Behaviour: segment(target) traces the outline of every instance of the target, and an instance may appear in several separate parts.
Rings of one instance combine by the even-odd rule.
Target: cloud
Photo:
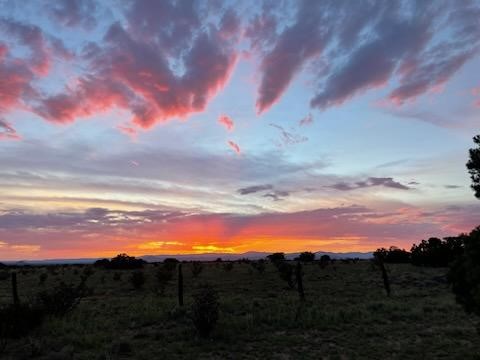
[[[480,5],[474,2],[456,2],[442,1],[438,3],[407,1],[392,3],[359,1],[354,3],[348,2],[302,2],[289,4],[295,8],[294,16],[289,17],[283,12],[278,13],[269,7],[261,14],[252,19],[246,33],[251,42],[251,48],[260,58],[261,81],[258,88],[257,109],[260,114],[278,101],[294,78],[307,68],[312,84],[316,89],[310,101],[311,108],[326,109],[333,106],[337,106],[369,90],[389,85],[391,89],[387,96],[388,100],[398,105],[439,88],[449,80],[464,64],[478,54],[480,39],[476,35],[480,30],[478,19],[480,15]]]
[[[218,120],[219,123],[227,128],[228,131],[232,131],[234,127],[234,122],[229,116],[225,115],[221,115]]]
[[[246,195],[250,194],[264,191],[273,189],[273,185],[269,184],[265,184],[263,185],[256,185],[238,189],[237,192],[241,195]]]
[[[227,142],[230,147],[238,154],[242,153],[241,152],[241,150],[238,144],[230,140]]]
[[[276,191],[269,192],[263,195],[263,197],[270,198],[274,201],[279,201],[286,197],[290,196],[290,192],[286,191],[278,190],[274,190]]]
[[[262,75],[260,84],[258,90],[258,95],[256,105],[258,113],[262,113],[273,105],[287,88],[296,73],[300,71],[304,63],[309,59],[321,53],[325,45],[324,38],[325,34],[321,31],[322,17],[317,5],[311,2],[303,1],[297,11],[296,21],[293,25],[288,27],[278,36],[272,49],[261,59],[261,67]],[[252,28],[262,28],[264,35],[272,37],[271,29],[274,25],[267,15],[266,18],[266,23],[262,23],[262,19],[256,18]],[[253,44],[259,44],[259,38],[254,36],[253,39]]]
[[[36,110],[41,116],[53,122],[66,123],[74,121],[78,118],[87,116],[116,107],[128,110],[132,113],[131,123],[145,129],[173,118],[184,118],[191,114],[201,112],[205,109],[208,103],[224,86],[228,80],[237,60],[237,53],[234,48],[235,39],[220,36],[222,29],[210,23],[199,26],[198,15],[193,8],[185,3],[146,1],[134,2],[127,14],[129,25],[126,29],[118,23],[111,24],[101,44],[89,44],[85,49],[85,57],[89,65],[89,72],[78,79],[75,87],[66,87],[62,94],[45,97]]]
[[[453,185],[449,184],[448,185],[444,185],[444,188],[449,189],[455,189],[462,188],[462,186],[457,185]]]
[[[55,21],[60,23],[65,26],[70,27],[76,27],[80,26],[86,29],[93,29],[96,25],[95,13],[97,7],[95,2],[92,0],[61,0],[49,5],[48,11],[49,13]]]
[[[341,182],[336,183],[328,187],[330,187],[342,191],[347,191],[364,188],[372,187],[377,186],[382,186],[402,190],[410,190],[411,188],[399,182],[395,181],[390,177],[370,177],[364,181],[358,181],[353,183]]]
[[[309,113],[309,114],[300,120],[299,123],[300,126],[304,126],[311,125],[313,122],[313,117],[311,113]]]
[[[299,144],[308,141],[308,138],[304,136],[287,131],[281,126],[274,124],[268,124],[271,126],[280,131],[281,135],[280,144],[284,146]]]
[[[13,127],[9,123],[4,120],[3,121],[0,117],[0,140],[20,140],[21,138],[20,136]]]
[[[0,243],[0,259],[25,258],[25,244],[37,250],[37,254],[29,255],[46,258],[112,256],[119,252],[126,252],[136,255],[143,255],[147,252],[158,253],[188,253],[213,249],[229,249],[236,252],[242,252],[255,248],[259,251],[298,251],[302,250],[371,251],[386,243],[408,248],[411,244],[429,236],[447,236],[470,230],[477,224],[480,208],[476,206],[439,209],[435,211],[428,211],[415,207],[400,207],[385,212],[361,206],[351,206],[316,208],[312,210],[280,213],[268,212],[256,214],[206,213],[158,210],[126,211],[94,208],[81,212],[32,213],[12,210],[0,213],[0,239],[9,239]]]

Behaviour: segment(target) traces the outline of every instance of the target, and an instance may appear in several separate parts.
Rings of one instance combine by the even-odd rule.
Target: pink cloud
[[[230,147],[238,154],[242,153],[241,152],[241,150],[239,146],[239,145],[234,142],[230,140],[227,142]]]
[[[163,122],[175,118],[183,118],[191,114],[203,111],[213,96],[224,87],[232,72],[237,60],[237,54],[227,41],[218,36],[218,30],[212,29],[199,35],[195,40],[189,52],[183,58],[185,70],[181,76],[175,74],[170,67],[168,58],[163,50],[133,36],[134,30],[127,31],[116,23],[110,28],[105,37],[105,43],[101,46],[90,46],[87,50],[87,57],[91,63],[93,71],[79,80],[77,86],[72,89],[67,87],[63,94],[47,97],[36,109],[40,115],[51,121],[65,123],[106,110],[115,106],[132,111],[131,123],[146,130],[159,122]]]
[[[232,131],[234,127],[234,122],[229,116],[225,115],[221,115],[218,120],[219,123],[227,128],[227,130]]]

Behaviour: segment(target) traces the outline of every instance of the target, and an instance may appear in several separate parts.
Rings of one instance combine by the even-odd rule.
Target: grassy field
[[[191,264],[183,264],[185,296],[185,310],[178,309],[176,293],[176,276],[168,285],[163,295],[159,294],[155,276],[155,266],[150,264],[143,270],[148,278],[143,290],[135,290],[129,280],[130,271],[108,270],[89,267],[93,272],[86,283],[92,292],[70,313],[61,318],[50,317],[27,338],[9,341],[1,359],[190,359],[474,359],[480,359],[480,336],[475,329],[479,320],[467,316],[455,302],[445,278],[446,269],[414,267],[410,265],[388,265],[392,286],[392,295],[389,299],[385,294],[380,271],[367,262],[347,264],[338,263],[321,270],[317,263],[304,264],[304,282],[306,301],[300,303],[297,291],[288,289],[273,264],[267,264],[265,272],[261,274],[248,263],[236,264],[230,272],[225,271],[222,264],[205,263],[203,271],[197,278],[193,278],[190,270]],[[189,316],[192,292],[199,284],[209,282],[218,291],[220,304],[220,317],[216,328],[209,339],[199,338]],[[56,268],[52,271],[45,268],[30,268],[18,271],[19,295],[23,302],[41,290],[61,281],[78,282],[85,267],[66,266]],[[0,280],[0,302],[10,302],[10,279]],[[40,273],[48,274],[46,281],[40,286]]]

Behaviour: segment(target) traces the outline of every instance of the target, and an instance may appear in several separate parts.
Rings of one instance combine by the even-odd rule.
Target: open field
[[[226,271],[222,263],[204,263],[204,269],[197,278],[192,278],[191,264],[183,264],[185,299],[184,312],[177,305],[176,273],[162,296],[158,291],[154,264],[149,264],[144,269],[147,279],[143,290],[135,290],[129,280],[131,271],[97,269],[92,266],[72,266],[17,269],[20,300],[25,301],[44,288],[48,288],[61,281],[78,283],[85,268],[94,271],[86,282],[91,291],[73,311],[63,317],[48,317],[41,327],[33,331],[28,338],[9,340],[2,359],[175,359],[179,358],[198,359],[470,359],[480,359],[480,336],[475,329],[479,320],[467,316],[455,301],[445,277],[446,268],[426,268],[409,265],[388,265],[392,286],[392,297],[386,297],[380,271],[365,261],[354,264],[337,263],[323,269],[316,263],[308,263],[303,266],[306,301],[300,303],[297,291],[288,289],[273,265],[268,263],[264,273],[260,273],[248,263],[235,263],[232,271]],[[218,292],[220,304],[220,317],[216,328],[209,339],[199,338],[189,316],[192,292],[200,283],[210,283]],[[11,302],[9,278],[0,281],[0,302]],[[39,281],[42,272],[48,274],[43,286]]]

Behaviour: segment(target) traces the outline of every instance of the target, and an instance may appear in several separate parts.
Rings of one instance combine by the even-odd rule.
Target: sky
[[[126,252],[132,255],[262,251],[370,251],[392,245],[408,249],[423,239],[460,234],[480,224],[480,202],[474,198],[465,164],[474,134],[480,133],[480,0],[392,1],[309,0],[223,1],[144,0],[130,1],[61,0],[0,1],[0,260],[102,257]]]

